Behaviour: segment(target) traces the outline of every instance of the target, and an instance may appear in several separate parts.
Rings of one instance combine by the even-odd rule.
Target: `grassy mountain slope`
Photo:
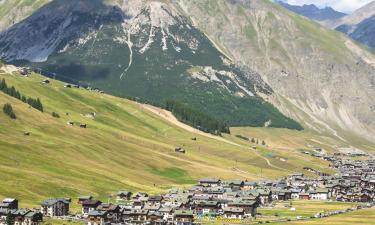
[[[304,165],[311,165],[323,170],[327,169],[327,164],[315,159],[307,159],[300,156],[288,156],[287,152],[276,153],[290,159],[286,162],[282,162],[275,156],[265,154],[268,150],[260,148],[259,153],[248,149],[249,144],[231,136],[225,136],[238,144],[231,144],[186,131],[164,120],[156,114],[150,112],[134,102],[82,89],[64,88],[62,83],[53,79],[51,85],[43,85],[39,82],[46,78],[36,74],[28,78],[2,73],[0,79],[4,78],[9,85],[14,85],[22,94],[32,97],[40,97],[45,109],[43,114],[20,101],[0,92],[0,103],[11,103],[18,119],[12,120],[3,113],[0,113],[0,155],[2,159],[0,166],[0,178],[2,182],[0,189],[0,197],[11,196],[19,198],[27,205],[35,205],[43,198],[57,196],[69,196],[73,197],[83,194],[91,194],[104,198],[107,194],[122,190],[160,192],[174,186],[188,185],[194,183],[197,178],[206,177],[260,179],[260,177],[278,177],[289,173],[293,170],[301,171]],[[173,152],[175,146],[183,146],[187,151],[187,155],[179,155]],[[78,127],[78,123],[86,123],[89,128],[83,129]],[[58,112],[61,118],[53,118],[51,112]],[[75,121],[75,126],[68,126],[66,121]],[[93,120],[88,114],[96,112],[96,116]],[[190,137],[197,137],[198,141],[192,141]],[[30,136],[24,136],[25,131],[30,132]]]

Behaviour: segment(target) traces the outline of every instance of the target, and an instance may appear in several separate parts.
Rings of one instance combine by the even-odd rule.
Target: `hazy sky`
[[[350,13],[355,10],[374,0],[283,0],[286,2],[293,5],[314,4],[320,7],[330,6],[336,10],[347,13]]]

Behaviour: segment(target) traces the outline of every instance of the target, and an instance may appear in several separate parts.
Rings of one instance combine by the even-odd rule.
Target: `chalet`
[[[23,76],[27,76],[31,73],[30,72],[27,68],[21,68],[19,71],[19,73]]]
[[[191,225],[194,221],[194,215],[193,211],[185,210],[176,210],[174,213],[173,218],[174,224],[183,225]]]
[[[118,197],[116,198],[118,201],[125,200],[125,201],[130,200],[132,193],[127,191],[122,191],[118,192],[116,196]]]
[[[219,203],[216,201],[200,201],[202,202],[198,202],[195,206],[195,210],[197,214],[204,214],[213,213],[217,213],[219,209],[221,209],[220,203]]]
[[[228,203],[228,207],[233,208],[239,208],[243,209],[245,214],[248,215],[250,215],[254,217],[256,215],[257,203],[254,201],[233,201]]]
[[[56,216],[64,216],[68,215],[70,201],[66,199],[62,198],[58,198],[56,199],[48,199],[43,202],[41,208],[41,213],[45,216],[51,217]]]
[[[185,154],[186,152],[186,150],[180,147],[176,147],[175,150],[176,153],[180,153]]]
[[[149,211],[147,215],[147,221],[151,224],[165,224],[163,218],[163,213],[159,212],[160,211],[155,211],[151,212]]]
[[[102,204],[102,202],[98,200],[94,200],[90,199],[91,200],[86,200],[82,202],[82,214],[86,215],[90,213],[92,211],[96,210],[97,207]]]
[[[159,209],[159,212],[162,213],[163,216],[163,220],[170,223],[171,222],[173,221],[173,211],[172,207],[163,207]]]
[[[94,198],[91,196],[81,196],[79,197],[78,198],[78,202],[76,203],[80,204],[84,203],[83,202],[88,200],[92,200]]]
[[[248,181],[244,182],[244,184],[242,188],[244,190],[252,190],[254,189],[259,185],[255,182],[246,182]]]
[[[0,209],[17,210],[18,208],[18,201],[17,199],[9,198],[5,198],[0,204]]]
[[[108,221],[115,222],[119,222],[119,221],[121,217],[120,207],[118,205],[110,204],[100,204],[96,209],[96,211],[102,212],[106,212],[106,214]]]
[[[156,204],[160,205],[163,200],[163,196],[151,196],[153,197],[149,197],[147,201],[148,203],[152,204]]]
[[[313,200],[328,200],[328,189],[318,189],[314,191],[310,191],[310,199]]]
[[[245,215],[244,210],[243,208],[229,207],[225,208],[224,207],[223,212],[224,218],[231,219],[243,219]]]
[[[42,222],[43,218],[43,217],[42,213],[33,211],[28,209],[17,209],[19,210],[12,211],[11,214],[13,216],[14,220],[14,225],[38,225]]]
[[[49,79],[46,79],[41,82],[43,84],[50,84],[50,83]]]
[[[148,221],[147,220],[148,211],[146,210],[132,210],[126,214],[128,214],[128,217],[132,223]]]
[[[208,187],[212,187],[219,186],[221,184],[221,180],[219,179],[209,178],[205,178],[207,179],[203,179],[199,180],[199,185]]]
[[[86,224],[89,225],[104,225],[110,222],[107,216],[108,212],[104,211],[99,211],[93,210],[88,213],[87,222]]]
[[[38,225],[43,222],[43,217],[42,213],[34,211],[29,211],[28,213],[24,215],[24,219],[22,225]]]

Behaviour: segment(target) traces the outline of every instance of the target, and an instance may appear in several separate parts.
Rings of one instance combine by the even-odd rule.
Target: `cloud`
[[[320,7],[330,6],[331,7],[338,11],[349,13],[350,13],[359,8],[369,3],[374,0],[284,0],[290,4],[295,5],[314,4]]]

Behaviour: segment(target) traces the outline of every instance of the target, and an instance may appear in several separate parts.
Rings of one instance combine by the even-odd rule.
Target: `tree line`
[[[43,106],[39,98],[34,99],[34,98],[23,96],[14,86],[10,87],[9,88],[5,80],[6,79],[1,79],[3,80],[0,83],[0,91],[8,95],[18,99],[28,104],[32,107],[42,112],[44,111]]]
[[[204,113],[197,110],[191,108],[185,104],[172,100],[167,100],[165,105],[165,109],[169,110],[175,115],[177,119],[198,129],[205,132],[214,134],[219,135],[222,133],[230,133],[229,127],[224,123]]]

